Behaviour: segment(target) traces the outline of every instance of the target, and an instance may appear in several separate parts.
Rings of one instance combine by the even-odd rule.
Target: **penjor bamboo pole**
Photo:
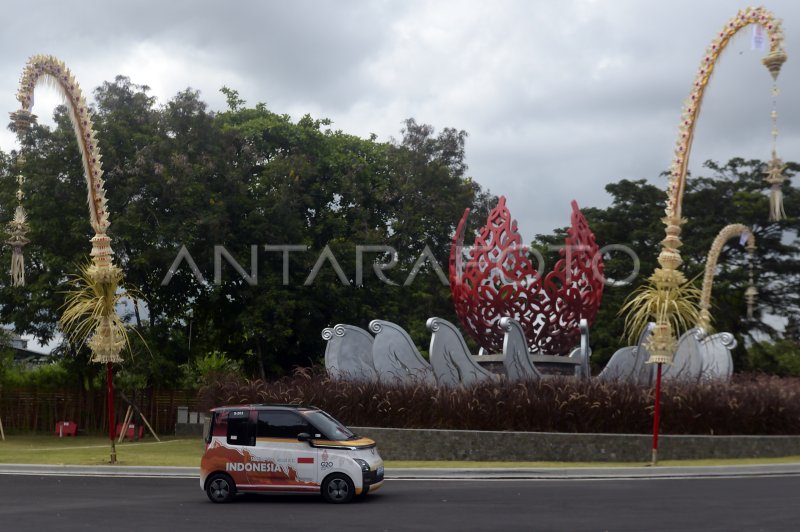
[[[78,289],[68,297],[61,320],[62,329],[70,335],[80,336],[78,343],[86,342],[92,352],[92,362],[107,364],[109,434],[111,442],[111,463],[116,463],[113,397],[113,362],[123,362],[120,353],[127,341],[125,328],[115,309],[117,288],[122,279],[122,271],[113,264],[113,253],[107,231],[110,224],[104,185],[100,150],[93,127],[91,108],[87,104],[77,81],[63,62],[52,56],[37,55],[30,58],[23,72],[17,96],[22,109],[10,114],[19,136],[36,122],[36,116],[31,113],[34,101],[34,90],[40,80],[47,81],[59,89],[65,100],[74,129],[83,164],[86,183],[90,223],[96,234],[91,240],[92,246],[91,254],[92,264],[85,271],[87,286]],[[93,333],[81,330],[80,324],[86,315],[87,300],[81,294],[88,294],[89,304],[94,310],[89,313],[96,323]]]
[[[758,25],[765,29],[769,39],[770,52],[761,60],[775,80],[787,58],[783,45],[784,40],[780,20],[763,7],[753,8],[749,7],[739,11],[722,29],[713,40],[703,56],[688,98],[685,102],[680,122],[678,137],[670,170],[665,216],[662,220],[665,226],[665,238],[661,241],[662,248],[658,258],[659,265],[641,292],[633,294],[626,307],[632,311],[625,323],[642,327],[654,317],[656,326],[648,344],[650,357],[647,363],[657,364],[660,376],[661,365],[672,363],[680,330],[688,323],[697,323],[700,319],[700,307],[694,299],[696,292],[679,269],[683,261],[680,254],[681,240],[681,227],[686,221],[682,215],[682,204],[686,181],[688,164],[696,125],[708,82],[721,53],[736,33],[751,25]],[[657,458],[657,426],[654,412],[654,445],[653,463]],[[660,377],[657,381],[656,410],[660,415]],[[629,331],[629,336],[636,337],[636,331]]]
[[[652,465],[656,467],[658,460],[658,444],[660,425],[661,388],[662,370],[662,363],[657,363],[657,371],[655,393],[655,404],[653,420],[652,460]]]
[[[113,366],[111,362],[107,362],[107,391],[108,413],[108,427],[111,446],[110,464],[116,464],[117,459],[115,445],[115,428],[114,423],[115,419],[114,404],[113,381]]]

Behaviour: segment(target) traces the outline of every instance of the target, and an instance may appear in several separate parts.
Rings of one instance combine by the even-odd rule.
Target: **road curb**
[[[102,466],[49,465],[45,464],[0,464],[0,474],[16,475],[67,476],[125,477],[139,477],[188,478],[199,478],[199,467],[149,466],[115,466],[110,465]]]
[[[490,480],[517,479],[548,480],[635,479],[702,478],[785,476],[800,475],[800,463],[792,464],[776,464],[729,466],[686,466],[680,467],[658,466],[591,468],[512,468],[472,469],[386,469],[386,479],[458,479],[471,480],[475,479]]]
[[[557,468],[387,468],[386,479],[403,480],[599,480],[709,478],[785,476],[800,476],[800,463],[765,465],[656,467]],[[116,466],[90,466],[23,464],[0,464],[0,474],[11,475],[50,476],[124,477],[131,478],[174,478],[199,479],[199,467]]]

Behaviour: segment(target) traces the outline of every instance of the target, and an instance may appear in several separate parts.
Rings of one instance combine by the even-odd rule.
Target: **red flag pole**
[[[112,362],[107,362],[107,386],[108,418],[108,427],[111,444],[111,449],[110,464],[116,464],[115,434],[115,428],[114,423],[115,419],[113,389],[113,373]]]
[[[660,418],[660,394],[662,371],[662,363],[657,363],[657,372],[655,394],[655,405],[653,423],[653,433],[652,456],[652,464],[653,466],[657,465],[658,455],[658,442]]]

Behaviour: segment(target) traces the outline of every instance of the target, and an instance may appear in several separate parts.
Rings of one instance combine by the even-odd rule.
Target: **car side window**
[[[296,439],[298,434],[303,433],[307,433],[314,437],[318,431],[300,416],[294,412],[284,411],[258,411],[257,433],[257,437],[262,438],[267,438]]]
[[[251,424],[249,420],[249,411],[233,411],[228,415],[227,432],[227,443],[233,445],[253,446],[255,438],[251,430]]]

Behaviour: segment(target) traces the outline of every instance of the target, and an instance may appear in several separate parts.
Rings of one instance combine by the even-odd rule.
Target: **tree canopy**
[[[330,120],[304,116],[297,121],[260,103],[250,107],[235,90],[224,87],[229,109],[212,113],[196,91],[186,89],[161,106],[147,88],[121,76],[95,89],[93,112],[103,160],[111,219],[109,235],[126,283],[142,294],[138,304],[126,306],[127,318],[137,327],[150,350],[137,340],[126,368],[149,384],[174,385],[182,380],[182,368],[203,366],[205,360],[232,364],[253,376],[269,377],[320,361],[325,348],[320,331],[339,322],[365,326],[375,317],[400,323],[423,349],[430,338],[424,321],[434,315],[455,321],[449,288],[436,270],[444,271],[455,226],[466,207],[472,208],[471,224],[482,224],[496,199],[467,174],[465,155],[467,132],[407,120],[397,140],[381,142],[332,129]],[[768,223],[761,162],[734,159],[723,165],[708,163],[709,176],[690,179],[683,209],[689,220],[684,229],[682,253],[689,278],[700,273],[710,243],[724,224],[743,223],[752,227],[759,247],[754,267],[759,293],[755,319],[746,321],[743,294],[748,278],[747,254],[735,241],[725,246],[714,289],[716,328],[738,335],[737,365],[770,364],[778,360],[773,352],[747,358],[746,347],[776,334],[774,315],[800,323],[800,273],[795,222]],[[36,125],[23,139],[26,155],[0,153],[0,219],[10,220],[16,201],[16,174],[26,176],[24,205],[29,214],[31,243],[25,248],[27,287],[11,287],[8,275],[0,276],[0,320],[45,342],[55,337],[67,282],[88,255],[92,233],[87,217],[85,184],[74,134],[64,107],[54,110],[55,127]],[[663,231],[664,190],[642,181],[623,180],[606,186],[612,200],[610,207],[583,209],[600,245],[626,244],[638,255],[640,272],[630,285],[608,287],[591,338],[599,368],[621,344],[622,319],[616,315],[626,295],[652,272]],[[65,343],[58,350],[81,380],[91,375],[86,348]],[[631,274],[631,257],[612,251],[606,258],[606,277],[620,280]],[[800,198],[795,187],[785,186],[787,214],[796,221]],[[563,243],[563,229],[537,237],[534,246]],[[10,249],[3,247],[0,264],[10,264]]]
[[[733,356],[736,369],[770,370],[769,365],[759,362],[764,357],[757,354],[761,348],[749,349],[763,341],[779,339],[782,322],[796,323],[800,316],[800,269],[797,265],[800,249],[796,221],[800,212],[800,192],[788,182],[783,187],[789,219],[778,223],[768,221],[768,197],[764,191],[769,187],[763,180],[764,164],[760,161],[735,158],[723,165],[708,160],[704,167],[708,175],[688,178],[683,211],[688,222],[683,226],[681,254],[684,274],[700,286],[709,248],[720,230],[731,223],[740,223],[752,228],[757,247],[753,264],[754,281],[759,292],[753,319],[747,319],[744,294],[749,282],[749,258],[744,246],[735,240],[725,243],[721,254],[713,286],[711,311],[715,330],[734,333],[738,344]],[[605,186],[613,201],[607,209],[583,208],[584,213],[601,247],[611,244],[628,246],[638,259],[638,275],[629,283],[606,286],[603,301],[591,334],[594,367],[599,370],[622,343],[624,317],[619,312],[628,294],[648,278],[658,265],[657,258],[664,235],[663,214],[666,197],[664,190],[643,180],[624,180]],[[626,253],[616,250],[605,254],[605,275],[608,280],[623,280],[634,272],[634,259]],[[552,235],[537,235],[534,246],[563,243],[564,228]],[[789,174],[793,175],[800,167],[794,163],[788,163]]]
[[[431,126],[407,119],[399,140],[388,142],[360,138],[331,128],[331,121],[306,115],[298,120],[271,111],[262,103],[249,108],[234,90],[223,88],[230,108],[212,113],[195,90],[184,90],[160,107],[147,89],[121,76],[94,90],[95,125],[102,153],[111,218],[109,235],[126,283],[140,291],[141,301],[126,310],[151,350],[134,345],[134,363],[154,382],[176,382],[180,366],[209,353],[224,353],[254,375],[269,376],[284,373],[293,366],[319,362],[324,351],[321,329],[339,322],[365,326],[374,318],[399,321],[422,346],[427,342],[426,318],[434,314],[454,319],[448,289],[435,270],[445,270],[451,236],[464,207],[485,211],[492,197],[466,175],[465,132],[446,127],[437,133]],[[11,288],[7,276],[0,277],[0,320],[45,342],[55,337],[67,279],[87,257],[92,233],[86,217],[85,186],[74,135],[64,107],[55,110],[55,128],[38,125],[23,139],[27,154],[23,163],[16,152],[1,155],[0,217],[9,220],[15,204],[16,174],[26,176],[24,205],[29,214],[31,244],[25,249],[28,286]],[[78,346],[63,346],[69,357],[86,360]],[[375,263],[383,264],[383,282],[372,269]],[[0,261],[10,264],[10,249],[4,249]],[[168,271],[183,250],[183,257],[172,275]]]

